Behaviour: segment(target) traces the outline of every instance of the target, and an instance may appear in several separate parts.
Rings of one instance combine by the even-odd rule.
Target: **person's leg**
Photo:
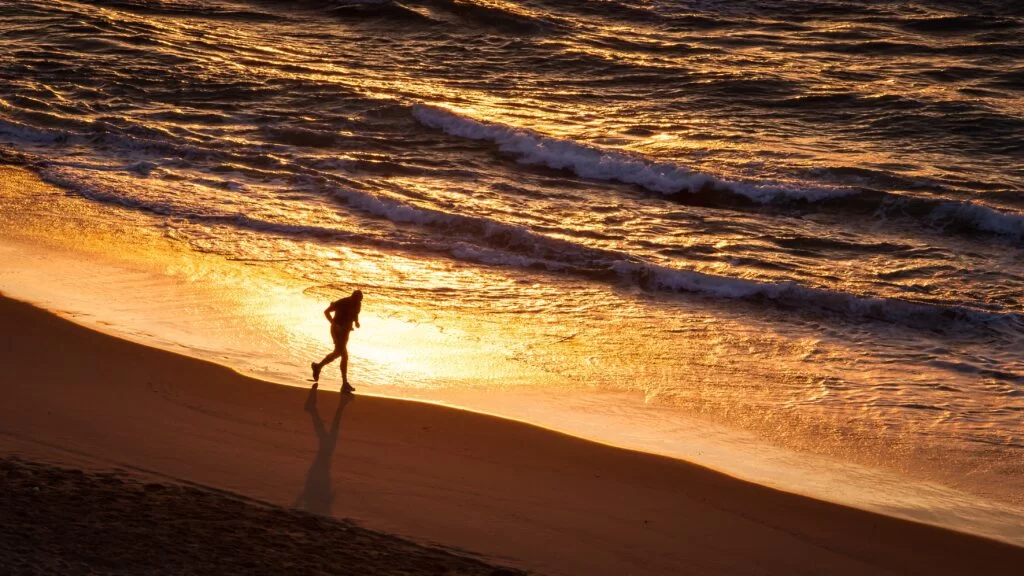
[[[332,362],[339,357],[344,355],[340,352],[336,349],[324,357],[322,361],[317,364],[321,368]]]
[[[312,363],[311,365],[314,381],[318,381],[320,373],[323,367],[333,361],[341,355],[347,341],[347,335],[344,331],[339,329],[336,325],[331,325],[331,334],[334,345],[334,350],[324,357],[322,361],[318,363]]]
[[[341,392],[346,393],[351,393],[355,392],[355,388],[349,383],[347,378],[348,356],[347,350],[343,350],[341,357],[341,367],[343,382]]]
[[[355,390],[350,384],[347,377],[347,373],[349,354],[348,356],[347,345],[349,333],[347,330],[339,342],[340,346],[339,347],[341,359],[341,372],[343,384],[342,388],[342,392],[352,392]]]
[[[319,380],[320,373],[323,367],[331,362],[341,354],[336,349],[328,354],[321,362],[317,363],[315,362],[311,364],[313,379],[315,382]]]

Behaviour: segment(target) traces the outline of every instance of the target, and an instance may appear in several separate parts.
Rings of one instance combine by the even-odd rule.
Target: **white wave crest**
[[[804,286],[788,282],[776,283],[713,275],[695,271],[668,268],[651,264],[618,261],[612,268],[620,277],[647,289],[699,293],[718,298],[756,300],[761,298],[784,305],[804,308],[808,307],[849,316],[879,320],[932,329],[939,328],[950,321],[963,321],[980,324],[1007,322],[1020,326],[1022,318],[1017,314],[1002,314],[958,306],[947,306],[860,295]]]
[[[63,132],[44,130],[37,128],[12,120],[0,118],[0,138],[9,138],[19,143],[38,144],[50,144],[64,140],[69,136]]]
[[[937,221],[950,220],[975,230],[1008,236],[1019,239],[1024,237],[1024,214],[1001,211],[990,207],[969,202],[943,202],[930,214],[930,218]]]
[[[413,116],[424,125],[463,138],[495,142],[500,150],[516,155],[520,163],[571,171],[581,177],[634,184],[666,195],[710,189],[739,194],[759,203],[792,200],[819,201],[856,194],[854,189],[819,187],[799,187],[770,182],[741,182],[722,179],[670,162],[655,162],[641,157],[541,135],[528,130],[469,118],[439,107],[417,104],[412,109]]]

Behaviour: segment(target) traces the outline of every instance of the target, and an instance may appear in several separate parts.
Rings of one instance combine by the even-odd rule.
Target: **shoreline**
[[[429,402],[532,424],[596,442],[695,463],[761,485],[879,513],[1024,545],[1024,514],[1015,463],[982,458],[1000,469],[983,478],[961,472],[975,469],[960,462],[937,464],[933,457],[916,470],[882,446],[869,455],[861,449],[832,453],[844,441],[830,436],[792,437],[776,443],[759,428],[749,429],[674,411],[672,406],[648,402],[642,391],[575,390],[573,375],[558,376],[507,356],[526,341],[495,347],[462,333],[457,322],[417,322],[414,308],[367,309],[371,317],[349,349],[357,358],[354,375],[362,393]],[[0,290],[105,334],[230,367],[262,380],[303,388],[309,359],[321,357],[329,345],[321,318],[323,302],[334,295],[309,291],[312,287],[279,268],[241,263],[183,245],[160,234],[161,227],[142,211],[109,209],[44,181],[28,167],[0,166],[0,257],[9,265],[0,270]],[[445,362],[453,349],[459,350],[459,362]],[[832,439],[819,446],[817,438]]]
[[[243,495],[268,503],[353,520],[372,529],[481,554],[490,561],[548,574],[781,573],[855,574],[869,572],[952,574],[968,571],[1007,575],[1024,561],[1024,548],[813,499],[742,481],[688,462],[603,445],[528,424],[432,404],[359,395],[341,403],[336,393],[283,386],[243,376],[225,367],[111,337],[6,297],[0,299],[0,318],[18,330],[4,331],[2,351],[8,382],[0,412],[0,453],[90,469],[128,468]]]

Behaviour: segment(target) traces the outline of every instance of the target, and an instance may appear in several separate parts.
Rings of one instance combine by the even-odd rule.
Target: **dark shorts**
[[[347,328],[339,325],[331,325],[331,335],[336,349],[341,349],[346,347],[350,332],[351,332],[351,328]]]

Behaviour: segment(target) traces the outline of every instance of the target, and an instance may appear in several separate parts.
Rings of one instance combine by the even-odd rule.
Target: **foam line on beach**
[[[500,223],[486,218],[412,206],[397,200],[378,196],[335,184],[324,178],[318,184],[332,196],[365,213],[399,224],[411,224],[443,232],[446,237],[415,245],[378,238],[363,237],[355,232],[316,225],[271,222],[240,212],[221,212],[198,206],[181,206],[175,202],[136,198],[101,185],[95,177],[87,178],[61,167],[55,166],[42,171],[46,180],[96,200],[115,203],[157,214],[212,224],[221,224],[300,237],[331,238],[385,249],[424,250],[479,264],[571,274],[602,282],[625,282],[649,291],[699,293],[713,298],[768,302],[772,304],[894,323],[917,329],[935,330],[952,322],[959,326],[967,325],[1021,333],[1024,329],[1024,319],[1018,313],[989,311],[963,303],[945,305],[878,297],[800,285],[792,282],[775,282],[741,278],[657,265],[620,251],[596,248],[534,232],[519,226]]]

